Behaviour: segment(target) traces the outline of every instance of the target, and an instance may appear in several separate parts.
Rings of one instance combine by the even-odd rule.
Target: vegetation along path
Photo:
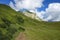
[[[24,33],[22,31],[15,40],[26,40],[26,37]]]

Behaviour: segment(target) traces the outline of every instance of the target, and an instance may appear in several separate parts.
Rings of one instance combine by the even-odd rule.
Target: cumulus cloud
[[[13,5],[13,2],[12,1],[9,3],[10,7],[12,7],[13,8],[13,6],[14,6],[14,9],[18,11],[21,9],[33,10],[37,8],[39,8],[44,4],[42,4],[43,0],[14,0],[15,4]],[[15,5],[15,6],[14,5]]]
[[[17,11],[20,11],[22,9],[26,9],[30,11],[30,12],[34,12],[35,13],[44,21],[60,21],[60,3],[52,3],[48,5],[48,9],[47,7],[45,11],[38,12],[37,9],[37,8],[41,8],[43,5],[43,1],[45,0],[14,0],[15,3],[12,2],[12,0],[9,4],[10,7]]]
[[[9,5],[10,6],[12,6],[10,7],[14,9],[14,10],[18,11],[15,7],[13,3],[11,1]]]
[[[47,7],[45,11],[42,11],[38,14],[42,16],[39,17],[41,18],[45,21],[60,21],[60,3],[51,3],[50,5],[49,3],[48,9]],[[38,13],[38,12],[37,11],[37,13]]]

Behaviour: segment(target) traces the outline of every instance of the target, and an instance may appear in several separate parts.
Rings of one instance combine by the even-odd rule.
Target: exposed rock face
[[[37,14],[30,12],[32,13],[28,12],[24,11],[26,12],[23,12],[25,16],[26,15],[28,17],[33,18],[31,19],[36,19],[40,21],[42,20],[36,15]]]

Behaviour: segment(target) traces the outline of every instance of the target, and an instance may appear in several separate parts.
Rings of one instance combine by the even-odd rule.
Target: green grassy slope
[[[13,37],[11,37],[11,35],[15,34],[14,32],[18,32],[19,31],[21,32],[21,31],[24,31],[25,35],[26,35],[26,40],[60,40],[60,22],[42,22],[42,21],[38,21],[25,16],[21,12],[16,12],[13,10],[11,8],[5,5],[2,5],[0,4],[0,30],[1,32],[0,32],[0,40],[11,40],[11,38],[13,38]],[[9,33],[7,34],[7,33]],[[10,34],[12,34],[10,35]],[[13,30],[14,30],[14,31]],[[25,30],[25,31],[24,31]],[[7,36],[6,35],[7,35]],[[4,39],[3,39],[4,38]],[[8,39],[7,39],[8,38]]]
[[[20,26],[20,24],[23,24],[24,22],[23,18],[22,17],[19,13],[16,12],[8,6],[0,4],[0,40],[9,40],[13,39],[13,37],[18,31],[19,33],[25,30],[25,29]],[[21,17],[20,18],[20,16],[21,16]],[[19,32],[19,31],[20,31],[20,32]]]

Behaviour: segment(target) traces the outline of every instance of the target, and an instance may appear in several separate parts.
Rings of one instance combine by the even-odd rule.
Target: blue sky
[[[44,6],[40,8],[38,8],[38,11],[45,10],[45,8],[47,8],[50,3],[60,3],[60,0],[44,0],[43,5],[44,3]],[[11,1],[15,2],[13,1],[15,0],[0,0],[0,4],[7,4],[7,6],[10,2]]]
[[[38,8],[39,11],[44,10],[45,12],[45,8],[47,8],[50,3],[60,3],[60,0],[44,0],[43,5],[44,3],[44,6],[40,8]]]
[[[9,4],[10,0],[0,0],[0,4]]]
[[[47,8],[50,3],[60,3],[60,0],[44,0],[43,2],[44,6],[40,8],[36,8],[39,10],[37,11],[45,10],[45,8]],[[7,4],[7,6],[10,2],[11,1],[15,2],[13,1],[15,0],[0,0],[0,4]]]
[[[60,0],[0,0],[0,4],[6,4],[6,5],[9,5],[10,7],[13,8],[14,10],[19,11],[24,9],[26,9],[32,12],[36,12],[37,15],[42,19],[45,21],[60,21]],[[29,2],[29,1],[31,1]],[[36,11],[36,10],[38,10]],[[37,3],[37,4],[36,3]],[[36,5],[35,4],[36,4]]]

